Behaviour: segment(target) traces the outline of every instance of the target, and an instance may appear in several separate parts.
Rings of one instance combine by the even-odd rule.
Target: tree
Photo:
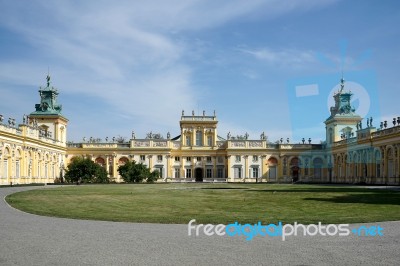
[[[109,181],[106,170],[101,166],[97,164],[90,159],[78,157],[73,159],[71,163],[69,164],[64,177],[65,177],[66,181],[71,182],[96,183],[108,183]]]
[[[145,165],[141,163],[137,164],[134,160],[133,162],[128,162],[123,165],[118,166],[118,171],[121,176],[125,182],[131,183],[132,182],[136,183],[143,182],[145,179],[147,183],[152,183],[157,180],[159,176],[159,172],[156,170],[157,171],[152,171]]]

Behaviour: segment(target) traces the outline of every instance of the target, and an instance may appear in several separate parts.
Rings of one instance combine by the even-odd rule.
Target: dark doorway
[[[293,182],[297,182],[299,179],[299,167],[293,167],[292,170],[292,176]]]
[[[195,181],[198,182],[203,182],[203,169],[201,168],[196,168],[195,171]]]

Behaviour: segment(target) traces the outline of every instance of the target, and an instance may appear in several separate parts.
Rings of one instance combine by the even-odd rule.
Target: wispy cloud
[[[238,48],[238,50],[253,57],[257,59],[276,66],[291,67],[289,66],[296,67],[306,64],[315,63],[317,60],[313,51],[303,51],[291,49],[274,50],[267,47],[263,48],[256,49],[244,48]]]

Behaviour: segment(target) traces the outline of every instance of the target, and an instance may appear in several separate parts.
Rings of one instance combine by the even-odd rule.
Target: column
[[[213,178],[217,178],[217,156],[213,156],[212,158],[214,159],[213,166],[213,172],[212,170],[213,174]]]
[[[243,171],[244,171],[243,176],[244,180],[246,180],[246,178],[250,178],[249,174],[248,163],[248,157],[250,156],[246,155],[244,156],[245,162],[245,163]]]
[[[117,159],[117,154],[113,154],[113,160],[112,158],[113,166],[113,177],[118,178]]]
[[[171,155],[166,155],[167,160],[166,173],[166,181],[170,176],[171,178],[173,174],[173,172],[171,176],[171,170],[170,161]]]
[[[233,180],[231,173],[231,166],[230,168],[231,162],[230,164],[231,159],[231,155],[227,155],[229,156],[226,156],[227,165],[226,166],[226,177],[228,182],[230,179],[231,183],[233,181],[232,178]]]

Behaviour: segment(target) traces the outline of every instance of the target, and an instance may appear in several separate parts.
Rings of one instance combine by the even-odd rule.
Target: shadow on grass
[[[206,190],[249,190],[250,188],[233,187],[203,187],[205,188],[201,188],[199,189]]]
[[[310,198],[304,198],[304,200],[315,201],[327,202],[338,203],[353,203],[368,204],[381,205],[379,204],[388,205],[400,205],[400,193],[394,193],[389,192],[387,193],[381,193],[359,194],[353,194],[349,195],[339,196],[328,198],[316,198],[318,197]]]
[[[375,190],[364,188],[331,188],[327,187],[319,188],[303,188],[283,189],[279,189],[279,187],[275,188],[257,189],[250,189],[246,191],[251,192],[270,192],[268,193],[274,192],[278,193],[285,192],[295,193],[302,192],[310,192],[321,193],[325,192],[330,193],[344,193],[348,192],[365,193],[372,194],[379,193],[383,194],[392,193],[396,193],[400,195],[400,192],[395,192],[397,191],[387,189]]]

